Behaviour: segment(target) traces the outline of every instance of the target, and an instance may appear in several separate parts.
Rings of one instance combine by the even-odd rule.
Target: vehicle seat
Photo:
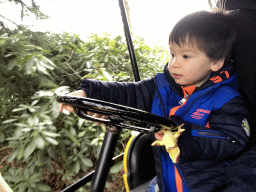
[[[151,134],[143,134],[141,133],[136,136],[132,136],[128,142],[125,150],[124,159],[124,173],[123,177],[125,185],[126,191],[135,192],[139,191],[140,192],[146,191],[148,185],[151,180],[156,175],[155,170],[155,164],[153,151],[151,145],[152,141],[153,142]]]

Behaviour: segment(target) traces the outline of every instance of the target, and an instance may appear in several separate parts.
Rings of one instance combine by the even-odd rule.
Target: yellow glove
[[[178,163],[178,159],[180,155],[180,150],[177,145],[178,139],[181,134],[186,130],[181,128],[185,124],[181,124],[183,125],[178,126],[178,128],[176,132],[173,132],[169,129],[165,129],[164,135],[161,141],[156,140],[156,141],[152,143],[152,146],[156,145],[157,146],[165,146],[166,150],[169,154],[170,157],[175,164]]]

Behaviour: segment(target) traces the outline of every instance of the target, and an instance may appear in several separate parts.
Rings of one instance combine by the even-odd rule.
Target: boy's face
[[[198,49],[196,45],[192,46],[193,45],[188,43],[181,46],[175,43],[170,43],[170,51],[171,57],[169,62],[168,69],[171,75],[177,84],[181,85],[185,87],[190,86],[194,86],[198,87],[200,86],[209,79],[213,71],[217,71],[224,65],[224,60],[216,61],[211,60],[206,54],[206,53]]]

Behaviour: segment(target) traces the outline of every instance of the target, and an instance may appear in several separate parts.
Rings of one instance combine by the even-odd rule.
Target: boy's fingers
[[[74,111],[73,107],[72,107],[68,105],[64,107],[66,110],[72,113],[74,112]]]
[[[59,111],[62,112],[63,110],[64,109],[72,113],[74,112],[74,111],[73,107],[72,107],[68,105],[66,105],[62,103],[60,103],[59,107]]]
[[[155,136],[156,140],[161,141],[163,138],[163,134],[161,134],[155,133]]]

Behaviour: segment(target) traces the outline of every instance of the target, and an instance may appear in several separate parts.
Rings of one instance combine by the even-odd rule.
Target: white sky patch
[[[124,33],[118,0],[41,0],[37,0],[40,10],[51,17],[49,20],[36,21],[30,18],[26,19],[22,22],[24,24],[34,25],[33,30],[44,31],[50,31],[55,33],[66,32],[82,35],[87,35],[90,33],[111,33],[114,35],[123,35]],[[189,13],[201,10],[209,10],[208,1],[206,0],[147,0],[128,0],[130,9],[131,23],[131,29],[134,37],[139,36],[144,37],[148,43],[151,43],[166,47],[168,46],[168,37],[171,30],[177,21]],[[21,23],[20,15],[20,5],[14,6],[14,3],[8,3],[0,4],[0,14],[18,24]],[[23,0],[26,4],[31,5],[31,0]]]

